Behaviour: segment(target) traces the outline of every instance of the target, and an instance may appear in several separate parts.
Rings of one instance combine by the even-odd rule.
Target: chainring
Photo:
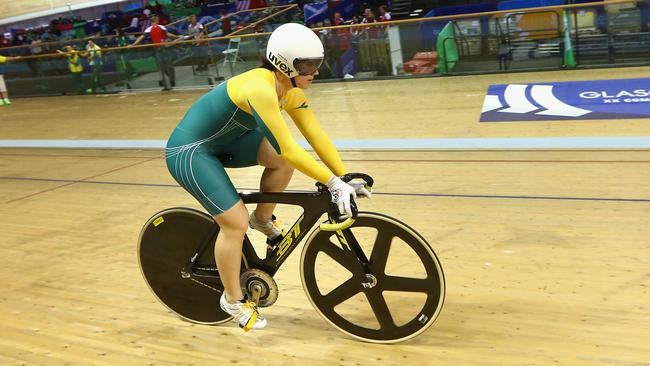
[[[279,292],[277,284],[273,278],[267,273],[259,269],[251,268],[241,273],[240,277],[240,281],[243,292],[250,298],[252,297],[253,289],[254,285],[259,284],[262,289],[259,302],[256,306],[263,307],[268,307],[275,303],[278,297]]]

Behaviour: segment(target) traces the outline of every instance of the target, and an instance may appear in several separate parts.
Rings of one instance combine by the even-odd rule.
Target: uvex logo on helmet
[[[277,68],[283,72],[287,74],[288,77],[291,77],[292,71],[287,64],[278,57],[271,52],[270,50],[268,53],[268,58],[274,65]]]

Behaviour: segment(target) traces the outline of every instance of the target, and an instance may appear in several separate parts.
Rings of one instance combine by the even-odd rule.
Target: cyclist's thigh
[[[253,166],[258,165],[257,153],[260,145],[264,137],[262,133],[259,129],[257,129],[246,132],[238,138],[226,145],[221,150],[221,155],[224,167],[235,168]]]
[[[167,160],[167,165],[170,172],[177,182],[198,200],[209,213],[214,216],[220,214],[234,206],[241,199],[227,174],[222,163],[212,151],[201,146],[193,148],[184,149],[175,154],[168,155]]]
[[[265,137],[260,144],[257,157],[259,165],[269,168],[278,168],[284,165],[290,166],[289,162],[288,162],[279,154],[277,152],[270,142]]]

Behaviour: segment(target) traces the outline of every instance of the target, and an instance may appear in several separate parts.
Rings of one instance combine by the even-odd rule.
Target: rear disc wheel
[[[148,220],[141,231],[138,247],[138,257],[142,274],[147,284],[154,294],[168,309],[187,321],[203,324],[219,324],[231,320],[231,316],[221,310],[219,303],[223,288],[214,259],[214,245],[219,228],[211,216],[203,212],[187,208],[170,208],[157,213]],[[194,266],[190,268],[190,262],[205,241],[209,242],[198,258]],[[247,268],[246,261],[242,260],[242,268]]]

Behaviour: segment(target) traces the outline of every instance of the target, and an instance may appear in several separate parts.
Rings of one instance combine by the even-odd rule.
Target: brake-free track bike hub
[[[267,273],[259,269],[248,269],[240,274],[240,281],[242,289],[257,305],[259,307],[267,307],[272,305],[277,300],[279,291],[277,284],[273,278]]]

